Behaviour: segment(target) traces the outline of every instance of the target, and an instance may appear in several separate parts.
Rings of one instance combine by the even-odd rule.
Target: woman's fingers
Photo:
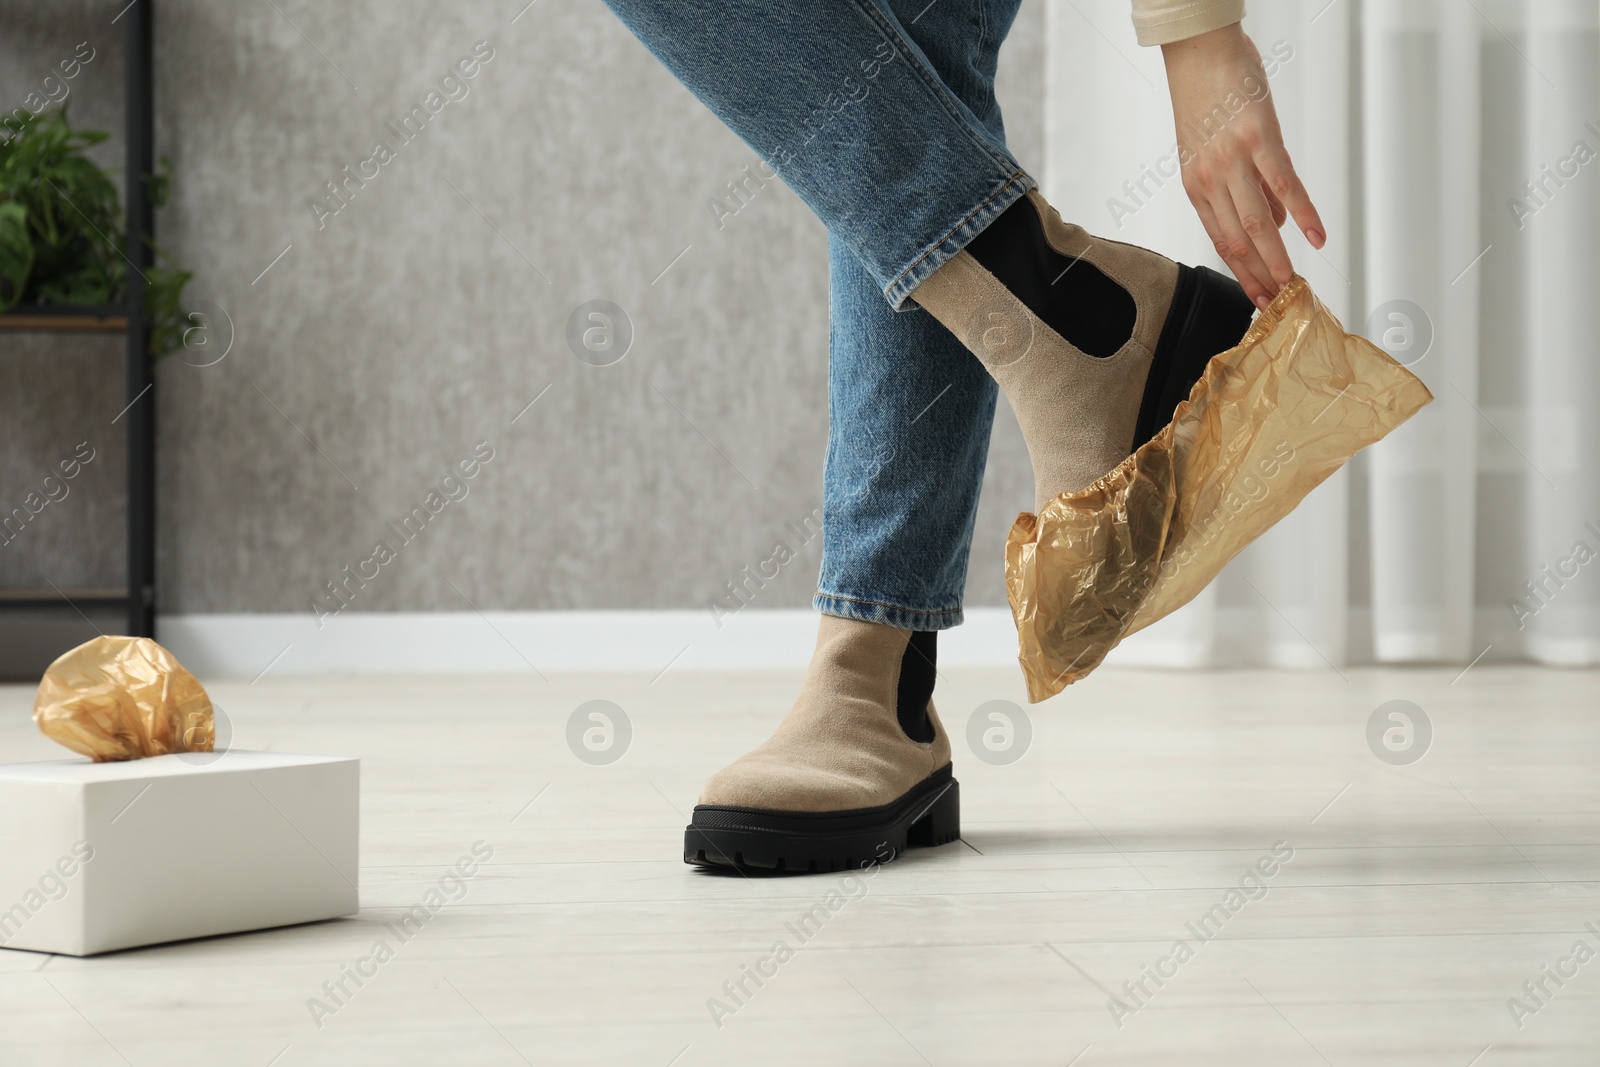
[[[1265,280],[1247,265],[1246,257],[1252,247],[1245,235],[1224,189],[1213,195],[1191,195],[1191,201],[1219,255],[1237,278],[1249,299],[1258,306],[1265,307],[1276,288],[1268,288],[1269,274]]]
[[[1229,188],[1224,185],[1219,188],[1209,204],[1216,221],[1220,237],[1214,234],[1214,242],[1220,255],[1235,274],[1251,300],[1263,308],[1278,288],[1245,228],[1235,207]]]
[[[1288,216],[1283,204],[1272,194],[1264,179],[1258,179],[1257,187],[1265,198],[1271,209],[1275,227],[1281,229]]]
[[[1262,147],[1254,161],[1262,176],[1267,190],[1288,210],[1311,245],[1320,249],[1325,242],[1325,229],[1318,213],[1295,170],[1280,140]]]
[[[1274,212],[1261,190],[1254,168],[1245,163],[1231,175],[1228,190],[1242,230],[1251,242],[1247,262],[1263,281],[1270,281],[1273,294],[1291,279],[1294,270],[1274,219]]]

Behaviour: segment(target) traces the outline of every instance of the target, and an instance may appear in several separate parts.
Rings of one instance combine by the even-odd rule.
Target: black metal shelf
[[[152,38],[153,0],[134,0],[119,17],[125,24],[125,125],[124,206],[127,228],[125,253],[130,264],[125,283],[125,304],[110,306],[21,306],[0,317],[0,331],[42,333],[121,333],[124,338],[125,398],[127,406],[118,418],[127,422],[127,583],[124,589],[0,589],[0,611],[62,607],[126,611],[126,634],[154,637],[155,487],[155,410],[149,324],[144,312],[144,269],[154,265],[150,242],[154,235],[153,208],[141,177],[154,171]]]
[[[124,606],[128,598],[126,589],[118,588],[85,588],[44,589],[0,589],[0,609],[12,610],[73,609],[110,609]]]
[[[127,306],[121,305],[18,305],[0,316],[0,331],[36,333],[124,333],[128,328],[129,319]]]

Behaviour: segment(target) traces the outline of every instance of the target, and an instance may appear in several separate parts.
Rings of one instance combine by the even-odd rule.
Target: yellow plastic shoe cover
[[[1035,515],[1020,513],[1006,540],[1006,581],[1030,703],[1052,696],[1094,669],[1121,639],[1164,617],[1196,596],[1235,555],[1274,524],[1359,450],[1379,440],[1433,399],[1421,381],[1375,345],[1346,331],[1297,274],[1253,323],[1239,345],[1213,357],[1170,423],[1116,468],[1081,491],[1060,494]]]
[[[63,654],[47,668],[40,682],[33,718],[43,733],[59,743],[98,762],[127,760],[187,751],[206,752],[214,750],[214,709],[201,683],[164,648],[149,638],[101,635]]]

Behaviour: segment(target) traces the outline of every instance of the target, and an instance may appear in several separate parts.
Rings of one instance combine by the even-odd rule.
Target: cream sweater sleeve
[[[1147,46],[1172,43],[1242,21],[1245,14],[1245,0],[1133,0],[1133,19],[1139,44]]]

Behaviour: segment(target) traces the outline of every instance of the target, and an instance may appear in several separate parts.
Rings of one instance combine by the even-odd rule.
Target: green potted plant
[[[63,106],[8,120],[0,137],[0,315],[20,304],[66,306],[119,304],[125,301],[126,225],[116,183],[85,152],[109,137],[105,131],[73,129]],[[150,354],[157,357],[182,347],[185,332],[194,324],[180,306],[183,288],[191,277],[152,243],[150,247],[164,264],[144,268],[144,309],[151,325]],[[170,188],[170,167],[164,158],[157,174],[142,176],[151,203],[160,208]]]

